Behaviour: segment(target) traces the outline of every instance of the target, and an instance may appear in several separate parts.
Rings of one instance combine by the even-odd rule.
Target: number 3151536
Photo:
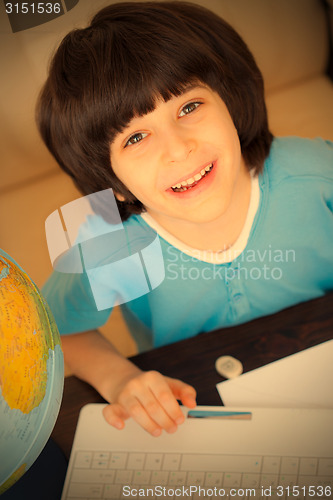
[[[6,2],[5,6],[7,14],[29,14],[27,13],[34,14],[57,14],[61,13],[61,4],[58,2],[54,3],[48,2]]]

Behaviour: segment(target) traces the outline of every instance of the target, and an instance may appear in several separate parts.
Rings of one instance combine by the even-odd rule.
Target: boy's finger
[[[180,398],[180,399],[184,406],[191,408],[195,408],[196,406],[197,405],[195,396],[193,396],[193,394],[184,393]]]
[[[182,419],[182,414],[178,403],[169,386],[167,379],[158,372],[154,371],[149,371],[131,380],[124,391],[119,396],[118,401],[129,413],[138,422],[146,429],[148,424],[151,428],[151,419],[160,428],[165,430],[170,433],[174,432],[177,428],[180,419]],[[149,425],[147,420],[143,421],[142,409],[144,409],[149,417]],[[153,432],[150,428],[149,432]]]
[[[156,397],[153,390],[150,387],[150,389],[143,391],[134,398],[132,397],[126,399],[122,397],[121,404],[125,406],[129,414],[143,427],[149,432],[154,435],[156,435],[163,429],[170,433],[174,432],[177,428],[174,421],[165,410],[162,406],[160,401]],[[170,393],[168,398],[175,399],[168,387],[167,386],[167,389]],[[178,405],[176,401],[174,402]]]
[[[193,408],[196,406],[196,393],[195,389],[191,386],[179,380],[166,377],[170,388],[172,391],[176,399],[180,400],[184,405]]]
[[[156,402],[159,407],[159,415],[151,413],[151,415],[161,426],[163,428],[169,432],[174,432],[179,424],[183,423],[184,417],[176,398],[169,384],[165,381],[164,385],[158,384],[151,384],[151,390]],[[162,414],[162,420],[158,417]]]
[[[161,427],[148,413],[146,408],[142,404],[136,397],[129,397],[128,399],[122,398],[121,404],[126,407],[129,415],[144,429],[153,436],[156,437],[160,435],[162,431]]]
[[[108,404],[103,410],[103,414],[105,419],[109,424],[118,429],[123,429],[125,425],[125,420],[129,418],[129,415],[120,404]]]

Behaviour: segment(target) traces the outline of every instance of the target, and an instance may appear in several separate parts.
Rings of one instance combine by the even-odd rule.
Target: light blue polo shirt
[[[261,316],[268,315],[295,304],[321,296],[333,288],[333,143],[321,139],[311,140],[292,137],[274,139],[269,156],[257,181],[258,197],[253,214],[247,219],[251,222],[244,246],[224,253],[222,258],[215,254],[202,257],[203,253],[184,250],[162,231],[159,237],[163,257],[165,276],[159,285],[148,293],[121,305],[124,317],[140,351],[168,344],[219,328],[240,324]],[[42,289],[53,313],[61,334],[76,333],[100,327],[106,322],[112,310],[112,306],[101,309],[97,308],[92,289],[92,282],[85,273],[65,273],[55,271]],[[117,283],[131,281],[131,272],[126,273],[126,279],[108,275],[102,261],[99,270],[97,261],[93,286],[98,286],[98,279],[103,283],[103,296],[117,296]],[[122,224],[125,232],[141,231],[151,233],[149,219],[135,214]],[[92,217],[88,222],[90,229],[107,223],[99,217]]]

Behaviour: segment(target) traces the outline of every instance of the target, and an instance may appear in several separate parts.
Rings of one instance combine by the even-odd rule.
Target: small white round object
[[[215,367],[218,373],[224,377],[229,379],[234,378],[242,374],[243,370],[243,366],[241,362],[235,358],[231,356],[222,356],[217,359],[215,363]]]

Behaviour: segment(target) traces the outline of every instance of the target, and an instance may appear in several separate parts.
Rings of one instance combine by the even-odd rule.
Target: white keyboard
[[[244,456],[215,454],[106,452],[77,451],[75,455],[66,500],[114,499],[133,498],[163,498],[174,499],[181,498],[202,499],[227,498],[258,499],[265,498],[288,499],[286,498],[309,500],[317,499],[326,500],[333,497],[333,458],[304,458],[248,455]]]

